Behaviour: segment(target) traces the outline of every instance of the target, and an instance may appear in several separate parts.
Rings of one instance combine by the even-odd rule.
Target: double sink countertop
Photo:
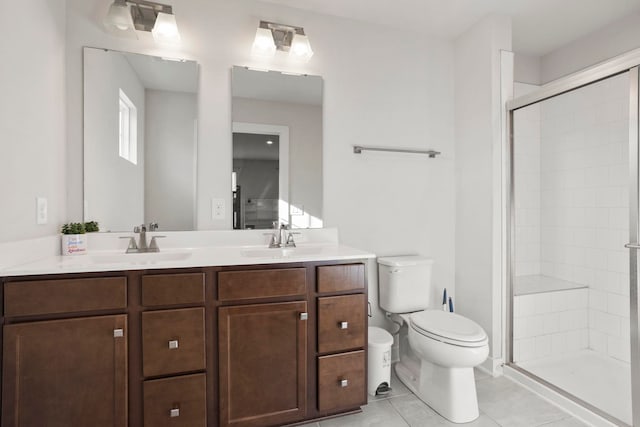
[[[167,236],[159,241],[160,253],[125,253],[128,241],[119,237],[138,237],[133,233],[102,233],[88,234],[88,252],[82,255],[60,256],[60,236],[14,242],[0,245],[0,276],[16,276],[155,269],[244,265],[343,260],[358,260],[375,258],[375,254],[339,244],[337,229],[307,229],[297,230],[296,240],[297,248],[268,248],[269,236],[267,230],[168,232],[147,233],[147,238],[157,235]]]

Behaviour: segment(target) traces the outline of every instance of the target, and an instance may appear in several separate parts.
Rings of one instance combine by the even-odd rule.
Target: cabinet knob
[[[302,312],[304,313],[300,313],[300,320],[307,320],[308,318],[308,313],[306,312]]]
[[[170,340],[168,343],[169,349],[177,349],[179,346],[179,341],[177,340]]]
[[[124,335],[124,333],[123,329],[115,329],[114,328],[113,333],[114,338],[121,337],[125,336]]]
[[[339,382],[340,386],[343,387],[343,388],[348,386],[348,380],[346,379],[341,379]]]
[[[339,321],[339,325],[340,329],[348,329],[348,322],[344,321],[340,322]]]
[[[171,417],[179,417],[180,413],[180,412],[179,408],[174,408],[169,411],[170,418]]]

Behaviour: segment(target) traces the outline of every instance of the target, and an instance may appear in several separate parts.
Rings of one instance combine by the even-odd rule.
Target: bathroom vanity
[[[374,255],[336,245],[335,256],[324,254],[270,259],[263,257],[246,258],[242,264],[222,265],[214,257],[203,266],[204,253],[185,261],[134,264],[122,269],[65,259],[36,263],[17,274],[3,271],[3,351],[2,426],[75,425],[110,426],[280,426],[356,411],[366,403],[367,259]],[[87,263],[70,268],[53,268],[54,263]]]

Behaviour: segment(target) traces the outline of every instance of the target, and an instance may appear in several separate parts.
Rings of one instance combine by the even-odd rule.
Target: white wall
[[[82,87],[81,46],[88,45],[142,53],[185,57],[200,62],[198,174],[198,225],[200,229],[231,228],[231,108],[230,71],[233,64],[320,75],[324,78],[323,169],[323,210],[326,227],[339,227],[342,242],[383,255],[419,253],[435,258],[434,281],[437,287],[453,289],[454,267],[454,110],[453,49],[451,43],[363,23],[304,12],[250,0],[227,2],[204,0],[172,1],[182,37],[182,47],[161,47],[145,34],[138,40],[119,39],[106,34],[100,24],[110,2],[105,0],[68,0],[67,56],[69,164],[74,166],[68,177],[69,211],[79,216],[82,210],[81,146]],[[286,56],[262,61],[250,56],[251,45],[260,19],[303,26],[310,38],[315,54],[308,64],[292,63]],[[441,157],[434,159],[414,155],[371,153],[356,155],[352,153],[352,144],[362,144],[433,149],[443,152]],[[228,214],[225,221],[211,221],[211,197],[225,198]],[[371,301],[377,306],[376,270],[369,273]],[[371,323],[385,323],[377,316]]]
[[[95,49],[86,49],[84,65],[86,72],[84,105],[86,113],[84,117],[84,133],[88,143],[84,145],[85,165],[90,165],[84,172],[86,194],[85,205],[87,220],[97,221],[102,231],[114,231],[131,230],[133,226],[144,223],[145,117],[145,89],[138,76],[124,56]],[[137,124],[137,158],[135,164],[121,157],[119,153],[119,107],[120,89],[124,92],[136,108]]]
[[[232,121],[285,126],[289,126],[289,197],[286,201],[291,205],[303,208],[306,213],[316,218],[322,219],[322,107],[310,105],[264,101],[253,99],[233,97]]]
[[[144,174],[145,186],[144,191],[145,223],[158,222],[160,230],[186,231],[195,229],[196,167],[196,147],[197,95],[192,93],[164,91],[147,89],[145,93],[146,112],[145,129],[145,163]]]
[[[2,204],[0,211],[0,242],[38,237],[57,233],[62,222],[81,219],[81,212],[67,217],[65,180],[66,162],[65,117],[65,0],[32,0],[28,1],[3,2],[0,17],[0,27],[3,35],[0,39],[0,94],[0,128],[2,132],[0,139],[0,197]],[[36,196],[48,198],[48,225],[36,225]],[[81,175],[81,164],[74,164],[78,171]]]
[[[501,150],[501,50],[511,50],[511,23],[507,17],[491,16],[478,23],[455,41],[455,102],[456,156],[455,175],[456,179],[455,240],[456,286],[457,311],[479,323],[490,336],[490,359],[500,357],[502,349],[500,315],[501,303],[494,298],[494,289],[500,289],[502,272],[494,268],[494,251],[501,249],[495,247],[495,216],[501,216],[495,202],[501,198],[500,190],[495,188],[495,172],[500,170],[501,164],[496,164],[496,152]]]
[[[516,53],[514,57],[514,81],[517,82],[535,85],[539,85],[542,83],[541,66],[541,58],[537,56],[527,55]],[[516,97],[520,95],[515,94]]]
[[[550,53],[541,57],[541,74],[543,84],[608,59],[633,49],[640,48],[640,12],[626,17]]]

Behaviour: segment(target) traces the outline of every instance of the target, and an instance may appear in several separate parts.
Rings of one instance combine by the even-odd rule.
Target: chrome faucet
[[[273,232],[266,234],[271,236],[269,247],[270,248],[296,247],[293,236],[295,234],[301,234],[299,233],[289,231],[289,227],[285,224],[281,224],[277,221],[273,221]]]
[[[133,232],[139,234],[139,243],[136,242],[134,237],[120,237],[129,239],[129,244],[125,253],[136,253],[159,252],[160,250],[155,239],[167,237],[165,236],[153,236],[150,243],[147,243],[147,238],[146,234],[148,225],[142,224],[139,226],[135,226]],[[157,230],[158,226],[157,222],[151,222],[148,226],[148,231],[152,232]]]

